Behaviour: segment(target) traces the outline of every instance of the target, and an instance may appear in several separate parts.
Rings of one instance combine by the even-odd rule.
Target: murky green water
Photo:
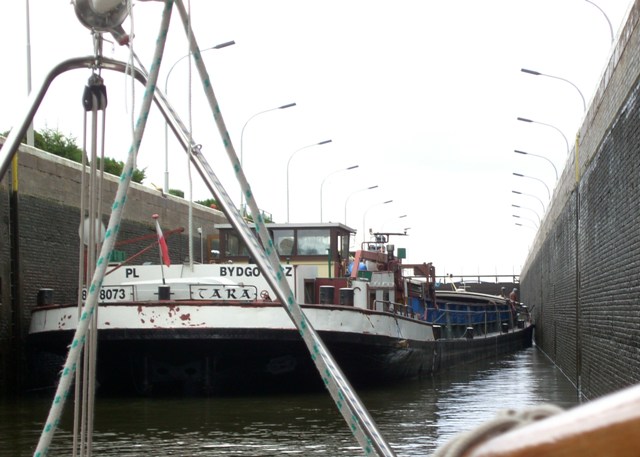
[[[94,456],[279,456],[283,455],[356,456],[363,455],[327,393],[311,395],[227,398],[97,399],[95,421]],[[577,400],[574,388],[537,348],[531,348],[499,360],[456,369],[432,377],[390,388],[360,392],[360,396],[384,436],[398,456],[427,456],[457,432],[473,428],[505,408],[519,409],[536,404],[550,402],[565,408],[574,406]],[[50,397],[0,400],[0,456],[32,456],[51,402]],[[66,406],[67,418],[55,436],[50,456],[70,456],[72,404]]]

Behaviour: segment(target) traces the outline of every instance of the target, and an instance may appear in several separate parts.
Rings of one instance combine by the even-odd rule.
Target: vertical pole
[[[31,55],[30,32],[30,19],[29,4],[29,0],[26,0],[26,50],[27,80],[27,91],[29,95],[31,91]],[[27,132],[27,144],[33,147],[34,143],[34,138],[33,121],[29,125]]]

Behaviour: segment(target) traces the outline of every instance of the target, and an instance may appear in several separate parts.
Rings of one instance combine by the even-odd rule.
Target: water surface
[[[102,457],[175,456],[279,456],[283,455],[356,456],[364,455],[328,394],[323,392],[318,394],[220,398],[97,398],[93,455]],[[541,352],[534,347],[503,358],[446,371],[431,377],[383,389],[361,391],[359,395],[384,436],[398,456],[427,456],[458,432],[474,428],[506,408],[518,409],[543,403],[552,403],[568,409],[578,402],[575,389]],[[47,396],[30,397],[13,400],[0,400],[0,456],[32,456],[52,399]],[[73,405],[68,403],[63,424],[56,433],[49,457],[70,455]]]

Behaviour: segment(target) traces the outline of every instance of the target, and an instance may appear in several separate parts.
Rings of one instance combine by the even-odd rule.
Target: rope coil
[[[500,411],[493,420],[484,423],[473,430],[461,433],[457,435],[434,453],[432,457],[461,457],[474,447],[499,435],[511,430],[522,427],[562,412],[564,410],[552,404],[545,404],[532,407],[519,411],[511,409]]]

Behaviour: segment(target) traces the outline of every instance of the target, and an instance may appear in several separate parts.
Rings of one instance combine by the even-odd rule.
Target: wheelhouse
[[[340,223],[293,224],[289,223],[284,224],[270,223],[266,225],[282,263],[297,265],[317,265],[319,276],[330,277],[344,277],[347,273],[351,236],[356,231]],[[233,226],[229,224],[220,224],[215,226],[219,233],[219,243],[213,257],[213,263],[252,263],[248,249]]]

